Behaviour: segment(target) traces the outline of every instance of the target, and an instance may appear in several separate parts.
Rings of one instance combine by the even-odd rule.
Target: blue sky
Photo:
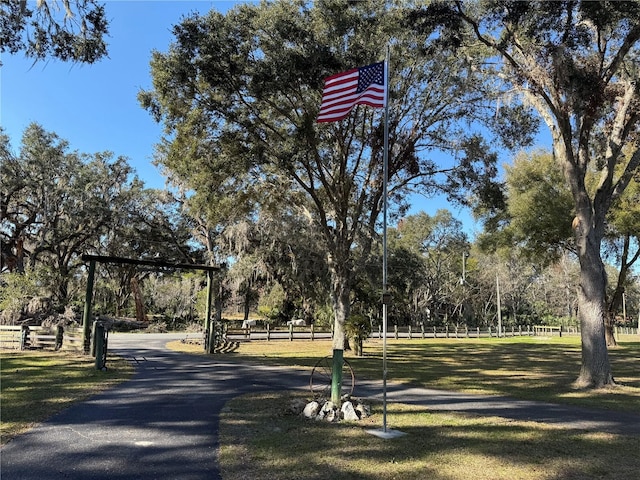
[[[137,95],[140,90],[151,88],[149,62],[152,50],[166,51],[172,41],[171,28],[184,16],[195,11],[205,13],[212,9],[224,12],[238,2],[230,1],[122,1],[112,0],[106,2],[106,11],[110,20],[109,57],[93,65],[71,64],[53,60],[35,63],[21,55],[2,55],[3,65],[0,69],[0,122],[10,137],[14,151],[19,148],[22,132],[32,122],[36,122],[69,142],[71,149],[86,153],[109,151],[128,158],[131,165],[149,188],[164,188],[164,178],[152,163],[153,150],[161,135],[161,128],[138,103]],[[465,229],[471,236],[476,228],[467,211],[440,199],[425,199],[418,196],[413,203],[412,213],[421,210],[433,215],[438,208],[448,208],[465,225]]]
[[[109,57],[93,65],[70,64],[54,60],[34,63],[20,54],[2,56],[3,65],[0,70],[1,94],[0,121],[11,139],[14,150],[19,148],[22,131],[32,122],[36,122],[69,142],[71,149],[86,153],[111,151],[117,156],[125,156],[149,188],[162,188],[165,180],[151,163],[154,145],[160,138],[161,128],[137,102],[137,95],[140,89],[151,88],[149,61],[153,48],[164,52],[172,41],[171,27],[180,21],[181,17],[195,11],[207,12],[212,8],[227,10],[234,2],[212,1],[108,1],[105,7],[110,20]]]

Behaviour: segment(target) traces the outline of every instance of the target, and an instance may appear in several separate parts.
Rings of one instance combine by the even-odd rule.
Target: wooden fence
[[[54,327],[26,326],[0,326],[0,348],[4,349],[23,350],[32,349],[55,350],[61,350],[82,352],[84,347],[83,334],[82,328],[64,328],[60,326]]]
[[[264,340],[268,341],[275,340],[287,340],[291,341],[304,339],[313,341],[317,339],[331,339],[333,336],[332,331],[328,329],[319,329],[313,325],[307,326],[297,326],[289,325],[288,327],[274,328],[267,323],[264,328],[251,327],[243,328],[226,328],[223,336],[227,341],[250,340]]]
[[[499,330],[494,327],[481,328],[455,327],[430,327],[422,325],[416,327],[408,326],[399,327],[394,325],[387,330],[387,338],[398,339],[454,338],[486,338],[530,336],[541,336],[546,337],[579,335],[581,331],[576,327],[528,326],[510,326]],[[331,331],[326,329],[319,330],[313,326],[280,328],[270,328],[267,324],[265,328],[250,327],[246,328],[227,328],[224,335],[228,341],[257,340],[287,340],[291,341],[302,340],[331,339],[333,336]],[[616,327],[616,335],[631,335],[638,334],[638,328],[622,327]],[[368,338],[382,339],[384,335],[380,326],[377,331],[373,331]]]
[[[499,332],[498,329],[490,327],[486,328],[469,328],[465,326],[459,327],[454,326],[436,327],[434,326],[430,327],[422,325],[415,327],[410,326],[400,327],[393,325],[387,332],[387,338],[403,339],[448,338],[481,338],[502,337],[531,336],[536,335],[530,326],[522,327],[523,326],[504,328]],[[377,332],[372,332],[369,338],[383,338],[382,328],[380,326]]]
[[[618,326],[614,327],[614,329],[616,337],[617,336],[622,335],[636,335],[640,336],[640,329],[638,328],[622,326]]]
[[[535,329],[529,326],[503,328],[501,332],[494,328],[442,327],[427,327],[423,325],[416,327],[409,326],[399,327],[393,324],[387,332],[387,338],[404,339],[433,338],[478,338],[528,336],[540,335],[559,334],[559,326],[552,330]],[[226,329],[225,338],[230,341],[255,340],[305,340],[330,339],[334,336],[330,330],[319,330],[313,326],[299,327],[290,326],[286,329],[282,328],[270,328],[267,324],[265,328],[250,327],[246,328]],[[384,336],[380,326],[377,331],[373,331],[368,338],[380,339]]]
[[[387,339],[464,338],[478,338],[532,336],[549,336],[580,335],[579,329],[575,327],[526,326],[504,328],[499,333],[496,328],[439,327],[411,326],[399,327],[393,324],[387,332]],[[0,326],[0,349],[24,350],[29,349],[61,350],[84,352],[83,328],[42,327],[30,326]],[[224,337],[226,341],[261,340],[269,341],[276,340],[325,340],[334,337],[330,329],[319,329],[313,325],[304,327],[292,326],[272,329],[268,325],[264,328],[225,328]],[[615,327],[615,335],[640,335],[638,328],[626,327]],[[383,339],[382,327],[371,333],[369,339]],[[203,334],[193,334],[194,340],[201,340]]]

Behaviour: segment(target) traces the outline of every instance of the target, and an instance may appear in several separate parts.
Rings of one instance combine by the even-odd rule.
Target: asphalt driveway
[[[66,479],[89,480],[150,480],[154,479],[211,480],[220,479],[217,458],[219,413],[228,399],[248,392],[284,388],[305,388],[308,383],[308,374],[270,367],[266,368],[216,362],[215,358],[180,354],[163,348],[167,341],[185,336],[153,335],[110,335],[109,351],[130,359],[136,366],[136,373],[131,380],[62,412],[27,433],[12,440],[2,448],[0,477],[4,480],[51,480]]]

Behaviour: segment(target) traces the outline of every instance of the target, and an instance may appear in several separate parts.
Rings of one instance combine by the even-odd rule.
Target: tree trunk
[[[605,325],[605,339],[607,347],[611,348],[613,347],[617,347],[617,341],[615,338],[615,333],[614,329],[615,325],[615,315],[611,315],[610,311],[605,312],[605,317],[604,321]]]
[[[578,317],[581,327],[582,361],[580,374],[574,385],[579,388],[597,388],[615,384],[612,374],[608,354],[605,333],[606,299],[606,275],[603,262],[600,255],[599,242],[594,228],[590,228],[590,223],[582,216],[574,224],[579,252],[580,268],[580,284],[578,288]]]
[[[140,322],[148,322],[145,311],[142,293],[139,284],[138,279],[134,276],[130,281],[132,292],[134,296],[136,311],[136,320]]]
[[[16,248],[16,264],[15,268],[17,272],[22,274],[25,273],[24,264],[24,237],[20,236],[17,241]]]
[[[58,285],[55,293],[57,305],[66,305],[69,300],[69,289],[68,291],[70,274],[68,268],[64,265],[59,265],[58,268],[58,276],[57,274]]]
[[[623,299],[625,291],[625,287],[630,269],[640,256],[640,249],[629,259],[631,238],[628,233],[624,235],[623,249],[621,257],[620,268],[617,280],[616,287],[608,305],[607,326],[606,330],[607,338],[607,346],[618,346],[614,336],[614,322],[617,314],[623,306]]]
[[[251,305],[251,289],[252,288],[248,287],[247,288],[244,295],[243,308],[244,308],[243,313],[243,320],[245,321],[249,320],[249,317]]]
[[[334,328],[333,349],[345,350],[345,323],[346,319],[349,315],[350,307],[350,280],[347,272],[337,270],[332,272],[332,282],[333,286],[332,297],[332,301],[334,309]]]
[[[345,322],[349,315],[350,305],[350,291],[351,273],[346,266],[346,262],[337,264],[332,262],[330,257],[329,262],[331,271],[332,281],[332,300],[334,308],[333,360],[331,400],[335,405],[340,406],[341,401],[342,373],[343,356],[346,344],[345,338]]]

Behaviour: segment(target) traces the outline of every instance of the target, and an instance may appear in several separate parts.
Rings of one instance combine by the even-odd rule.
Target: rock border
[[[294,400],[290,406],[291,413],[311,420],[320,421],[325,421],[330,423],[334,423],[342,421],[349,422],[356,422],[371,416],[371,410],[370,406],[364,403],[359,399],[348,397],[342,399],[340,408],[330,400],[324,399],[313,400],[309,402],[299,399]]]

